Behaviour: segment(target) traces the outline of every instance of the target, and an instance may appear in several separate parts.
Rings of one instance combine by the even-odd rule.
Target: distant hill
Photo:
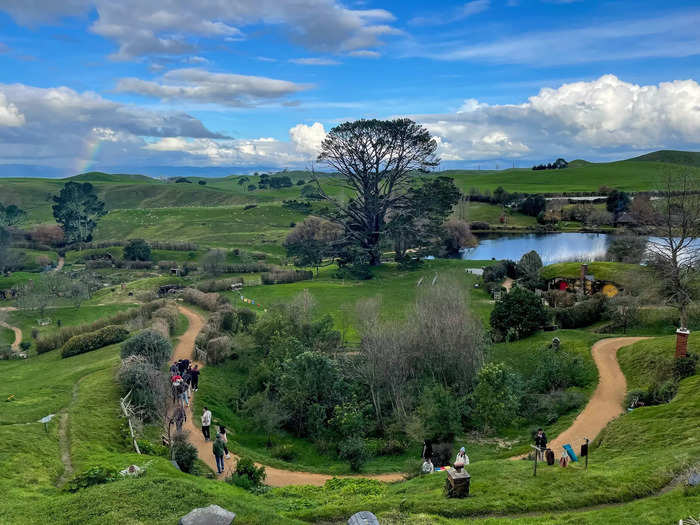
[[[661,150],[629,159],[627,161],[639,161],[658,162],[689,166],[700,167],[700,152],[681,151],[671,150]]]
[[[84,182],[115,182],[119,183],[132,182],[156,182],[156,180],[148,176],[137,174],[112,174],[100,172],[89,172],[62,179],[67,181]]]

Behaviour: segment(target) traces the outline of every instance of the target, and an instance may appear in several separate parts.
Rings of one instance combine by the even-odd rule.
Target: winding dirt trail
[[[619,337],[600,340],[594,344],[591,350],[594,361],[598,369],[599,381],[595,392],[584,409],[578,416],[570,427],[548,443],[548,447],[552,449],[558,457],[564,444],[571,444],[575,451],[580,450],[580,445],[584,443],[586,438],[593,440],[609,422],[625,411],[623,405],[626,392],[626,380],[617,360],[617,351],[621,348],[649,338],[645,337]],[[519,456],[511,459],[518,459],[525,456]]]
[[[313,485],[320,486],[334,477],[352,477],[350,476],[334,476],[325,474],[297,471],[292,471],[265,466],[267,476],[266,484],[275,487],[294,485]],[[189,326],[186,332],[180,337],[172,357],[173,361],[186,358],[192,360],[195,339],[204,324],[204,320],[199,314],[184,306],[178,306],[180,312],[188,318]],[[192,414],[191,409],[187,409],[187,420],[183,426],[184,430],[189,431],[189,442],[197,448],[199,458],[216,472],[216,465],[212,450],[212,443],[205,441],[199,425],[201,414]],[[404,477],[399,473],[359,476],[386,482],[400,481]],[[230,475],[234,468],[237,457],[231,453],[231,459],[225,460],[225,475]],[[193,361],[199,368],[203,368],[203,363]],[[211,433],[212,437],[216,434],[212,424]],[[192,407],[194,394],[190,399],[190,406]],[[232,429],[231,434],[236,430]]]
[[[20,349],[20,344],[22,341],[23,336],[20,328],[11,325],[3,321],[0,321],[0,326],[8,329],[13,331],[15,336],[14,342],[11,345],[11,349],[17,353]]]
[[[502,285],[507,291],[509,293],[514,283],[514,281],[512,278],[508,277],[506,277],[503,282]]]

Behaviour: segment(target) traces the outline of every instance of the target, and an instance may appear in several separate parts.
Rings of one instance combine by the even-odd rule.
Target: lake
[[[507,259],[517,261],[527,252],[534,250],[539,254],[544,265],[561,262],[601,260],[605,258],[608,244],[614,239],[614,235],[595,233],[549,233],[545,234],[486,234],[479,237],[479,245],[474,248],[470,248],[462,250],[462,259],[476,260]]]

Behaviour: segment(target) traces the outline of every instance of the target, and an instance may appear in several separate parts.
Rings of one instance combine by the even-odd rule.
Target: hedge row
[[[197,289],[203,292],[210,292],[227,291],[231,290],[231,286],[234,284],[243,284],[244,281],[243,278],[238,277],[234,278],[219,279],[209,280],[198,283],[196,286]]]
[[[106,326],[123,324],[139,316],[145,316],[150,318],[152,313],[159,308],[165,305],[165,300],[157,300],[146,304],[140,307],[127,310],[106,318],[100,319],[92,323],[63,327],[49,335],[39,338],[36,342],[37,353],[41,354],[61,347],[71,338],[75,336],[98,330]]]
[[[192,288],[186,288],[183,293],[183,299],[187,302],[195,305],[209,311],[215,311],[218,306],[220,295],[217,293],[208,293]]]
[[[223,271],[225,273],[254,273],[269,272],[275,270],[275,267],[271,265],[266,263],[254,262],[248,263],[238,263],[228,264],[224,266]]]
[[[121,326],[111,325],[102,328],[96,331],[75,336],[69,339],[64,345],[61,352],[61,357],[65,358],[98,349],[109,345],[124,341],[129,336],[129,332]]]
[[[589,326],[601,320],[605,311],[605,297],[601,295],[576,304],[567,308],[556,308],[555,313],[556,324],[561,328],[568,329],[579,328]]]
[[[189,242],[147,241],[152,249],[175,251],[197,251],[199,246],[195,243]],[[129,242],[125,240],[114,240],[110,241],[105,241],[82,243],[77,243],[70,246],[74,249],[84,249],[105,248],[119,246],[125,246]]]
[[[261,280],[263,284],[277,284],[290,283],[312,279],[313,277],[313,272],[306,270],[277,270],[271,272],[263,273],[261,276]]]

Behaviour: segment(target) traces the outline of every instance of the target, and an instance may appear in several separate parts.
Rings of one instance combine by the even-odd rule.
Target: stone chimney
[[[588,272],[588,266],[586,263],[582,263],[580,269],[581,290],[583,294],[586,294],[586,275]]]
[[[683,328],[679,328],[676,332],[677,336],[676,343],[675,358],[687,357],[687,343],[690,332],[688,329]]]

